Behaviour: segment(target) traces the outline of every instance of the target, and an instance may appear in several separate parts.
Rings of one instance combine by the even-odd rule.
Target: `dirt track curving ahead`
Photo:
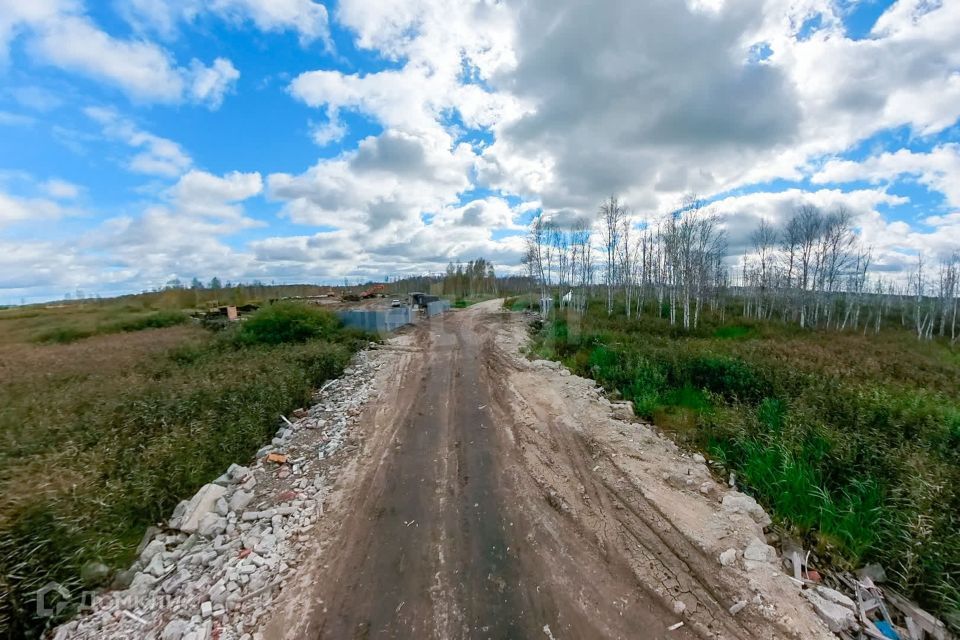
[[[760,528],[717,513],[717,498],[664,485],[665,469],[687,464],[686,458],[646,426],[616,419],[588,381],[551,369],[532,367],[516,353],[524,332],[521,317],[501,312],[497,301],[436,317],[384,346],[394,354],[379,374],[380,397],[367,407],[360,423],[360,455],[346,463],[315,534],[315,549],[280,598],[263,635],[270,640],[285,638],[751,638],[828,637],[771,564],[751,572],[719,566],[716,552],[730,546],[743,546]],[[684,467],[688,476],[708,481],[705,468]],[[735,616],[727,611],[739,600],[751,603]]]

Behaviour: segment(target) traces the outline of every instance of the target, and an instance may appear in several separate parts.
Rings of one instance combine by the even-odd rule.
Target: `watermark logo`
[[[50,581],[36,592],[36,613],[38,617],[49,617],[60,614],[67,608],[72,597],[71,593],[66,587],[59,583]]]
[[[37,617],[46,618],[58,616],[75,607],[75,611],[88,612],[97,609],[103,611],[115,611],[170,607],[174,597],[167,594],[148,593],[144,594],[125,591],[100,593],[94,590],[82,590],[77,598],[64,584],[50,581],[35,592],[36,612]]]

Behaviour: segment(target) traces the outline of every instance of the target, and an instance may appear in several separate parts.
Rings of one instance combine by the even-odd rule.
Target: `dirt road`
[[[361,417],[360,455],[344,467],[322,523],[316,528],[316,552],[298,571],[299,581],[284,591],[265,630],[266,638],[743,638],[819,637],[820,630],[799,602],[788,601],[787,613],[764,602],[761,587],[770,587],[771,566],[749,579],[743,571],[719,567],[714,551],[745,533],[724,521],[716,537],[697,534],[717,508],[716,498],[668,488],[653,467],[636,470],[644,455],[623,458],[624,452],[660,449],[661,457],[680,455],[645,426],[616,421],[587,381],[553,370],[532,367],[516,354],[523,330],[519,316],[501,313],[495,301],[438,317],[386,345],[398,355],[382,373],[380,396]],[[733,616],[727,609],[747,597],[754,603]],[[697,503],[693,509],[676,509],[677,497]]]

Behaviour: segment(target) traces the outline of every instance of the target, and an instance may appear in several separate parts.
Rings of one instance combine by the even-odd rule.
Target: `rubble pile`
[[[285,583],[285,575],[295,566],[309,539],[308,533],[323,513],[324,499],[338,469],[335,453],[357,447],[351,440],[351,429],[371,395],[376,371],[383,366],[384,351],[369,350],[358,353],[342,378],[327,382],[317,393],[311,409],[294,411],[293,421],[281,416],[282,424],[271,443],[258,452],[256,462],[249,467],[234,464],[215,481],[202,487],[190,500],[179,503],[164,528],[152,527],[146,534],[133,567],[115,577],[114,590],[97,594],[86,613],[58,628],[53,638],[149,638],[159,640],[255,640],[258,624]]]
[[[792,580],[801,588],[801,592],[830,630],[845,640],[925,640],[929,638],[936,640],[951,640],[955,637],[943,622],[913,603],[889,586],[882,586],[886,581],[886,572],[879,564],[868,564],[854,573],[823,568],[818,571],[812,566],[820,560],[810,551],[805,551],[798,539],[786,538],[782,545],[783,567],[792,572]]]

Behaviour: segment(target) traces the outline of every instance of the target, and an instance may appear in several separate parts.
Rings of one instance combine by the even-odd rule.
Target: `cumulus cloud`
[[[849,38],[840,7],[830,0],[776,0],[609,3],[597,6],[566,0],[553,3],[467,4],[452,6],[431,0],[374,3],[346,0],[339,5],[336,19],[356,32],[358,45],[404,64],[368,75],[324,69],[302,73],[290,85],[291,95],[325,112],[327,123],[313,129],[317,141],[323,145],[341,138],[340,110],[358,110],[386,127],[381,140],[365,140],[359,149],[319,163],[302,176],[272,175],[270,194],[285,202],[285,213],[296,222],[370,231],[391,220],[404,220],[417,236],[468,227],[510,226],[512,218],[483,199],[452,205],[463,186],[442,190],[420,160],[420,148],[397,136],[416,134],[454,145],[460,132],[447,121],[454,112],[465,127],[489,131],[493,143],[474,146],[470,183],[536,200],[554,220],[592,219],[598,202],[612,191],[621,194],[638,212],[654,216],[674,208],[686,192],[710,198],[774,178],[819,183],[842,181],[840,175],[878,174],[869,162],[818,165],[818,158],[843,151],[876,132],[905,125],[925,135],[955,123],[960,111],[953,92],[960,52],[960,20],[952,20],[957,9],[904,0],[885,13],[867,40]],[[776,194],[758,188],[752,195],[722,198],[715,204],[738,247],[761,216],[782,220],[802,200],[828,209],[842,204],[866,220],[885,219],[876,209],[908,202],[883,190],[791,189]],[[912,158],[912,169],[887,170],[888,178],[907,175],[951,198],[951,150],[937,149],[929,159]],[[409,191],[421,192],[426,184],[447,198],[399,198],[391,186],[410,179]],[[375,165],[382,181],[368,186],[362,175]],[[452,153],[445,159],[456,176],[463,170]],[[417,223],[416,210],[433,216],[428,226]]]
[[[215,108],[219,106],[226,91],[240,75],[228,60],[218,58],[210,68],[194,59],[187,68],[179,66],[169,51],[148,40],[116,38],[100,28],[83,10],[82,4],[73,0],[44,0],[28,3],[3,0],[0,10],[0,56],[7,57],[13,36],[24,33],[28,50],[36,60],[115,86],[134,99],[148,102],[175,103],[190,100]]]
[[[55,220],[65,215],[65,210],[61,205],[52,200],[41,198],[22,198],[0,192],[0,228],[16,222],[35,222]]]
[[[137,98],[167,102],[176,102],[183,94],[183,81],[170,56],[166,51],[150,43],[139,41],[125,41],[114,38],[98,28],[86,17],[76,16],[61,16],[42,25],[37,36],[31,43],[31,50],[35,56],[59,67],[91,76],[118,86]]]
[[[132,288],[161,286],[174,277],[186,279],[198,274],[218,274],[222,277],[237,277],[245,273],[252,258],[250,254],[233,248],[225,239],[241,230],[261,226],[260,222],[246,215],[243,202],[261,193],[263,185],[260,174],[232,172],[222,176],[191,169],[162,195],[162,201],[148,206],[138,215],[125,215],[110,218],[81,237],[70,241],[71,251],[81,256],[100,256],[105,258],[91,266],[101,271],[97,276],[100,281],[106,280],[111,286]],[[64,279],[58,286],[68,286]]]
[[[137,101],[218,105],[237,87],[239,72],[228,59],[182,62],[150,38],[179,39],[186,26],[221,21],[238,28],[297,34],[302,44],[328,43],[331,18],[373,59],[390,62],[377,70],[345,71],[345,64],[320,64],[291,78],[288,96],[317,110],[306,124],[313,142],[326,148],[309,168],[282,172],[205,174],[175,141],[150,133],[112,109],[87,109],[107,137],[129,146],[128,169],[177,181],[139,216],[114,219],[90,239],[92,251],[121,255],[123,278],[161,279],[188,255],[227,276],[330,278],[440,269],[450,259],[485,256],[506,266],[517,264],[523,249],[518,221],[534,208],[559,221],[594,219],[599,201],[614,191],[641,217],[654,220],[675,208],[685,193],[696,192],[720,212],[734,251],[745,249],[749,233],[762,217],[780,225],[800,203],[849,208],[880,269],[896,270],[918,251],[937,253],[959,244],[960,146],[940,134],[960,117],[960,3],[899,0],[884,11],[866,38],[854,38],[845,19],[846,4],[833,0],[710,0],[584,3],[578,0],[452,3],[447,0],[340,0],[331,11],[315,0],[132,0],[117,4],[136,36],[110,36],[86,14],[80,0],[0,1],[0,53],[20,42],[43,62],[117,86]],[[279,216],[304,228],[293,236],[276,238],[268,231],[241,250],[223,240],[234,230],[258,224],[244,212],[244,201],[262,194],[277,206]],[[910,202],[896,187],[906,179],[943,194],[945,206],[933,206],[921,220],[895,220],[890,212]],[[355,112],[378,124],[382,132],[356,141],[347,125]],[[903,131],[914,143],[909,150],[884,147],[887,130]],[[873,136],[874,147],[863,160],[857,152]],[[26,92],[19,104],[43,111]],[[0,124],[16,124],[17,114],[0,115]],[[59,207],[52,192],[39,199]],[[772,194],[772,181],[788,181]],[[8,210],[25,211],[19,199]]]
[[[46,181],[41,185],[44,192],[51,197],[60,200],[68,200],[77,198],[81,192],[81,187],[70,182],[61,179],[53,178]]]
[[[813,158],[840,151],[884,129],[906,125],[921,134],[932,134],[955,123],[960,113],[955,89],[960,91],[960,16],[957,5],[904,2],[895,4],[866,41],[848,38],[838,7],[826,0],[756,0],[734,3],[679,3],[662,0],[643,3],[607,3],[600,7],[576,2],[521,3],[517,16],[517,33],[512,40],[516,63],[493,74],[489,84],[500,94],[507,93],[524,108],[518,117],[493,124],[496,141],[483,153],[479,177],[487,185],[541,198],[547,209],[591,210],[606,193],[620,192],[638,208],[657,209],[672,205],[683,192],[694,191],[707,196],[750,184],[779,178],[801,180]],[[812,35],[801,36],[801,26],[816,15],[821,25]],[[755,53],[760,43],[770,48],[770,55],[759,59]]]
[[[334,158],[322,160],[301,175],[273,174],[268,178],[270,197],[285,202],[283,213],[297,223],[365,228],[372,236],[385,234],[409,237],[419,232],[421,213],[435,212],[456,201],[458,195],[471,185],[469,175],[474,159],[473,150],[466,144],[453,145],[445,133],[418,134],[389,130],[380,135],[365,138],[355,151],[345,152]]]
[[[210,10],[238,20],[250,20],[262,31],[271,31],[292,30],[298,33],[303,44],[319,40],[326,40],[329,36],[328,14],[326,8],[323,4],[309,0],[215,0],[208,5]]]
[[[113,109],[98,107],[88,107],[84,111],[88,117],[102,125],[104,135],[111,139],[117,140],[139,151],[127,162],[127,168],[136,173],[166,177],[177,177],[192,165],[192,159],[176,142],[145,131],[136,126],[131,120],[123,117]]]
[[[822,189],[811,191],[795,188],[773,193],[761,191],[744,195],[726,197],[711,203],[710,207],[721,215],[723,227],[727,231],[731,253],[740,254],[749,247],[751,234],[764,219],[776,229],[781,229],[801,205],[812,205],[827,213],[841,208],[851,213],[858,222],[875,215],[878,207],[882,205],[893,206],[908,202],[907,198],[890,194],[881,189],[860,189],[845,192],[839,189]]]
[[[810,178],[815,183],[839,183],[866,180],[874,183],[889,182],[904,176],[910,176],[928,188],[942,193],[947,203],[954,207],[960,207],[960,145],[952,143],[937,146],[929,152],[916,152],[906,149],[874,155],[858,162],[847,160],[831,159]]]
[[[244,226],[250,226],[255,224],[252,220],[244,219],[241,208],[235,204],[261,193],[263,186],[261,175],[256,172],[251,173],[231,172],[221,177],[203,171],[191,170],[180,178],[178,182],[170,189],[170,194],[179,212],[198,216],[232,220]]]
[[[191,63],[191,78],[189,92],[194,101],[206,105],[213,110],[218,109],[222,104],[225,94],[230,91],[240,76],[239,72],[227,58],[217,58],[211,66],[207,67],[195,59]]]
[[[119,5],[121,14],[136,29],[147,32],[154,32],[165,38],[172,38],[176,35],[178,23],[193,21],[203,14],[215,15],[236,25],[251,23],[259,30],[267,32],[290,31],[296,32],[304,45],[319,40],[326,42],[329,38],[329,17],[325,5],[311,0],[181,0],[175,3],[164,0],[127,0]]]

